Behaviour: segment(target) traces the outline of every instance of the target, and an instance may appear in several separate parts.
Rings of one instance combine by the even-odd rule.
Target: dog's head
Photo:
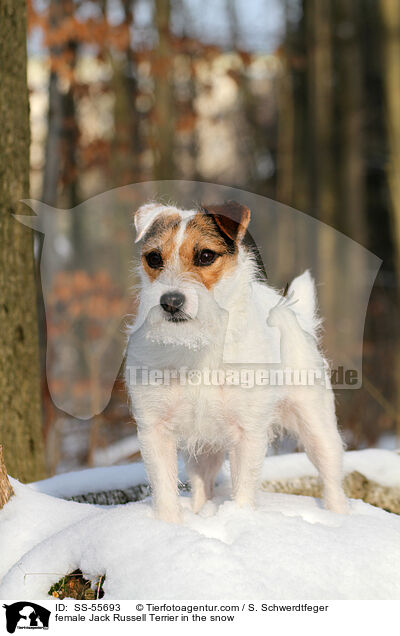
[[[139,311],[142,315],[142,322],[148,322],[147,338],[167,343],[193,345],[193,340],[200,346],[211,339],[217,323],[220,329],[222,305],[217,302],[216,290],[234,273],[237,268],[241,244],[250,220],[250,211],[243,205],[233,202],[224,204],[208,206],[197,210],[181,210],[175,207],[152,203],[143,206],[135,213],[136,241],[142,241],[141,258],[141,294]]]

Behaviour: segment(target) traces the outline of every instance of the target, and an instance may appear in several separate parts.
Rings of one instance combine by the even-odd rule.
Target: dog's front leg
[[[231,450],[230,457],[233,492],[233,497],[236,503],[240,506],[249,506],[254,507],[256,502],[256,493],[261,480],[262,467],[267,448],[267,436],[264,434],[244,431],[238,444]]]
[[[178,490],[177,445],[175,435],[162,423],[157,423],[152,426],[138,427],[138,436],[144,463],[151,485],[154,511],[157,518],[167,522],[180,523],[182,518],[179,502]]]

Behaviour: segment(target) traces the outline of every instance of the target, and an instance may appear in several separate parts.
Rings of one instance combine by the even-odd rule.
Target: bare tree
[[[384,75],[385,109],[389,154],[389,159],[387,167],[387,177],[390,196],[391,209],[391,219],[398,286],[400,281],[400,74],[399,70],[400,50],[400,3],[392,0],[380,0],[383,33],[384,61],[383,67]],[[398,415],[400,412],[400,357],[397,353],[395,365],[396,387],[397,403],[396,408]],[[397,435],[400,436],[400,414],[397,418]],[[398,341],[397,347],[399,348],[400,336],[398,327],[397,337]],[[400,305],[400,296],[397,303]]]
[[[305,4],[308,63],[308,111],[309,147],[309,182],[311,211],[323,223],[334,227],[336,222],[335,163],[333,151],[334,111],[333,63],[332,29],[333,21],[332,0],[311,0]],[[326,225],[319,225],[318,230],[318,277],[322,284],[318,294],[324,313],[334,318],[337,310],[337,304],[334,295],[335,283],[335,271],[332,265],[335,259],[337,246],[335,236]],[[332,351],[331,335],[328,331],[325,335],[325,346]]]
[[[6,465],[12,475],[23,481],[38,479],[44,475],[44,465],[40,395],[37,319],[32,232],[13,218],[14,213],[27,213],[20,201],[29,194],[29,114],[26,72],[26,0],[0,0],[0,70],[1,80],[0,103],[0,344],[1,361],[0,370],[0,438],[4,448]]]
[[[169,25],[170,13],[170,0],[155,0],[155,22],[158,33],[158,45],[154,53],[153,70],[155,82],[154,128],[153,141],[155,156],[154,177],[158,180],[171,178],[173,174],[174,124],[174,108],[172,79],[173,65],[173,50],[171,44],[171,37]]]

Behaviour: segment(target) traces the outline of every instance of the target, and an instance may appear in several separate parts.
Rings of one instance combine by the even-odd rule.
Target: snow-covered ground
[[[191,512],[189,496],[182,496],[184,523],[179,526],[154,520],[149,500],[112,507],[102,507],[62,500],[56,497],[135,485],[143,480],[143,468],[139,463],[125,467],[100,468],[63,475],[28,486],[11,480],[16,494],[0,512],[0,599],[45,599],[50,586],[64,575],[78,568],[89,578],[105,574],[105,598],[122,599],[400,599],[400,516],[388,513],[357,500],[351,501],[351,514],[343,516],[324,510],[319,500],[307,497],[260,492],[257,510],[239,509],[230,499],[230,489],[224,473],[214,499],[197,516]],[[357,469],[368,477],[386,485],[400,485],[400,457],[390,451],[373,450],[346,454],[346,472]],[[303,454],[266,459],[263,478],[281,479],[313,473]]]

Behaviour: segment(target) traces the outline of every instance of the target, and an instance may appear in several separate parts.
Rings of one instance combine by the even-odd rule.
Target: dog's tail
[[[280,331],[280,364],[290,368],[312,368],[324,363],[318,348],[318,340],[320,321],[317,311],[316,295],[314,282],[308,270],[300,276],[293,280],[286,293],[270,311],[266,323],[271,327],[277,327]]]
[[[303,329],[315,337],[319,335],[321,328],[322,321],[319,315],[318,311],[316,290],[314,281],[308,269],[305,272],[293,280],[288,289],[287,296],[296,303],[293,308],[296,314],[300,324]]]

